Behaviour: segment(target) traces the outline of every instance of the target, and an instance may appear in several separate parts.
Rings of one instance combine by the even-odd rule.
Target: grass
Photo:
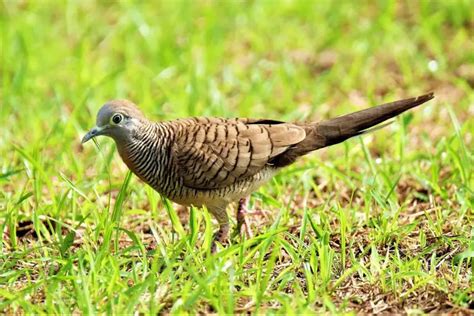
[[[99,3],[88,1],[3,1],[0,6],[1,65],[0,116],[0,308],[3,313],[109,313],[290,313],[394,312],[411,313],[446,312],[473,313],[474,232],[473,226],[474,102],[474,8],[471,1],[381,1],[370,3],[319,1],[180,1]],[[251,205],[262,213],[251,218],[255,238],[234,238],[228,247],[211,256],[208,248],[216,225],[207,211],[194,209],[184,216],[170,203],[128,173],[110,139],[99,139],[97,145],[80,146],[80,137],[93,125],[99,105],[112,98],[134,99],[148,116],[157,120],[197,115],[265,117],[289,120],[322,119],[392,100],[430,92],[436,92],[436,99],[396,120],[391,126],[308,156],[286,169],[252,196]]]

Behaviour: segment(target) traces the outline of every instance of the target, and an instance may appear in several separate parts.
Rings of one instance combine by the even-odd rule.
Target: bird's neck
[[[156,186],[157,173],[161,170],[167,167],[162,165],[164,163],[163,159],[170,145],[170,137],[166,138],[166,135],[163,131],[163,127],[160,123],[145,122],[125,139],[120,142],[116,141],[118,151],[122,159],[131,171],[144,181],[154,187]]]

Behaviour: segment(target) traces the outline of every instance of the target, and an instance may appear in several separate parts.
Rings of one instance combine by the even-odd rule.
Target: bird
[[[112,100],[104,104],[97,113],[96,124],[82,139],[82,145],[94,137],[102,135],[110,137],[115,141],[118,152],[123,161],[133,173],[163,196],[183,206],[206,207],[218,222],[219,227],[213,238],[212,250],[215,251],[217,243],[225,245],[228,240],[230,226],[227,208],[229,204],[237,202],[237,230],[246,223],[246,202],[251,193],[267,182],[281,169],[292,164],[300,157],[319,149],[340,143],[352,137],[361,135],[387,125],[382,123],[408,110],[418,106],[434,98],[433,92],[416,97],[395,101],[330,119],[314,122],[287,122],[270,119],[196,117],[156,122],[149,120],[133,102],[126,100]]]

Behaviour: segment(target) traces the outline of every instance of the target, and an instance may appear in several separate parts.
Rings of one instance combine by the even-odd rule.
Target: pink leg
[[[224,245],[228,242],[229,224],[228,216],[226,210],[226,205],[219,207],[209,208],[210,213],[214,215],[217,220],[219,224],[219,230],[215,234],[211,246],[211,252],[214,253],[217,251],[217,244],[215,243],[220,243]]]
[[[253,237],[253,233],[252,232],[246,216],[246,214],[250,213],[247,208],[248,200],[249,202],[249,197],[239,199],[236,217],[237,219],[237,223],[236,234],[240,234],[243,230],[249,238]]]
[[[220,225],[219,230],[215,233],[211,246],[211,253],[216,253],[217,247],[216,243],[218,242],[224,245],[226,244],[228,240],[229,224],[222,224],[224,225]]]
[[[189,210],[187,206],[179,205],[181,204],[176,204],[175,209],[182,225],[185,226],[189,224],[189,214],[190,214]]]

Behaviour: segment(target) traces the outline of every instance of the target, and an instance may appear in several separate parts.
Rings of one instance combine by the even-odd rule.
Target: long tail
[[[415,98],[411,98],[388,103],[321,122],[315,123],[304,123],[298,124],[306,130],[306,138],[280,155],[274,158],[271,162],[273,165],[281,167],[293,163],[298,157],[315,150],[342,142],[347,139],[379,128],[386,125],[377,125],[406,111],[412,108],[422,104],[434,98],[434,94],[430,93]]]
[[[339,143],[349,138],[362,134],[371,130],[370,128],[402,113],[408,110],[424,103],[434,98],[434,94],[430,93],[425,95],[384,104],[374,107],[349,114],[325,121],[317,123],[316,128],[316,133],[323,137],[319,140],[318,148],[324,147]]]

